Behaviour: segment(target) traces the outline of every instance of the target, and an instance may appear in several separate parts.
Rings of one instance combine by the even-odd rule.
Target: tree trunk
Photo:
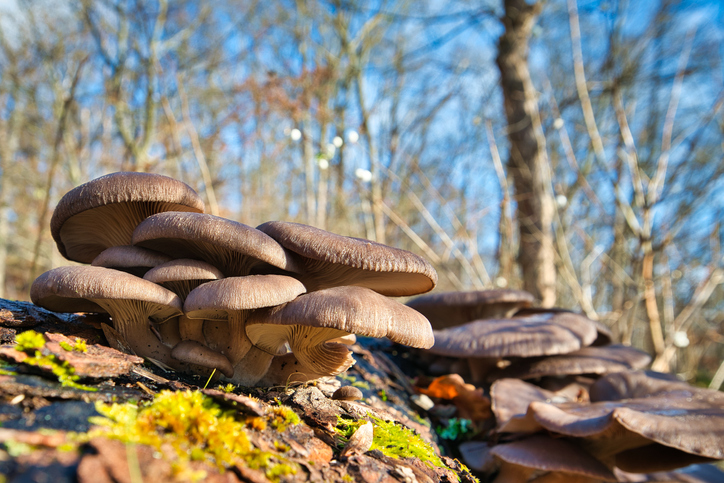
[[[554,213],[553,199],[550,178],[550,168],[546,152],[546,145],[541,126],[537,102],[537,93],[532,83],[528,66],[528,39],[536,18],[541,9],[541,3],[528,5],[525,0],[504,0],[505,14],[503,21],[506,31],[500,36],[497,62],[501,76],[510,145],[508,167],[514,181],[520,237],[518,260],[523,276],[524,288],[541,300],[541,305],[545,307],[554,306],[556,299],[556,274],[552,224]]]

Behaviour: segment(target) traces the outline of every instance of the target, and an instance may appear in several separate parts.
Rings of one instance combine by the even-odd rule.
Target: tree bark
[[[546,142],[542,131],[537,101],[537,93],[532,83],[528,66],[528,39],[537,16],[541,9],[541,3],[528,5],[525,0],[504,0],[505,12],[503,19],[505,31],[499,38],[497,64],[500,70],[510,145],[508,167],[513,178],[515,189],[520,240],[518,257],[525,289],[541,300],[541,305],[545,307],[554,306],[556,299],[556,279],[553,225],[554,210],[549,163],[546,151]]]

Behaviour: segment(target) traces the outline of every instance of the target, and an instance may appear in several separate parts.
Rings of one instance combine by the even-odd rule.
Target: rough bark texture
[[[345,374],[312,384],[265,388],[238,388],[230,393],[215,389],[201,389],[209,382],[197,377],[186,377],[151,366],[141,367],[142,359],[117,352],[96,342],[105,342],[97,319],[71,314],[56,314],[27,303],[0,299],[0,334],[3,343],[12,342],[16,335],[28,329],[43,333],[46,341],[40,352],[43,356],[51,355],[73,367],[83,387],[62,386],[46,364],[29,365],[25,362],[31,355],[10,344],[0,347],[0,470],[8,482],[45,481],[76,483],[159,481],[191,482],[200,481],[232,483],[361,482],[474,483],[473,476],[451,458],[441,455],[441,465],[436,466],[421,457],[389,457],[379,449],[361,449],[343,454],[344,443],[336,430],[341,417],[346,421],[365,420],[394,422],[396,426],[408,428],[429,445],[429,456],[440,453],[439,441],[425,410],[414,402],[417,395],[406,374],[391,359],[398,349],[385,340],[369,339],[367,348],[359,343],[351,347],[358,362]],[[92,416],[98,416],[95,403],[149,402],[163,390],[180,391],[199,391],[246,424],[244,431],[254,451],[263,453],[274,464],[283,463],[294,471],[275,474],[269,469],[258,468],[261,460],[252,455],[233,464],[215,465],[205,458],[195,459],[186,465],[179,465],[173,449],[167,444],[158,449],[145,444],[125,444],[105,434],[87,433],[95,428]],[[364,397],[357,401],[335,400],[331,395],[343,384],[359,388]],[[79,336],[87,341],[87,352],[69,350],[60,346],[61,341],[71,345]],[[284,413],[273,413],[282,406],[296,414],[300,421],[294,422]],[[409,449],[409,439],[389,440],[389,444]],[[198,449],[210,445],[210,441],[198,442]]]
[[[520,240],[518,259],[524,280],[524,288],[541,300],[544,307],[554,306],[556,298],[556,278],[552,223],[554,215],[554,208],[546,146],[541,126],[537,102],[537,93],[532,83],[528,66],[528,39],[536,18],[541,9],[541,3],[528,5],[525,0],[505,0],[504,32],[499,39],[499,51],[497,62],[501,76],[510,145],[508,168],[514,180],[517,205]]]

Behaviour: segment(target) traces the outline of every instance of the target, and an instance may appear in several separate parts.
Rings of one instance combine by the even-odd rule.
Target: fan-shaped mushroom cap
[[[610,345],[599,347],[586,347],[571,353],[543,357],[519,359],[504,368],[495,369],[488,374],[487,379],[491,381],[504,377],[522,379],[530,379],[548,376],[556,376],[586,374],[605,374],[643,368],[651,362],[651,358],[647,353],[631,347],[622,345]]]
[[[270,236],[287,249],[299,255],[300,268],[295,271],[296,275],[305,285],[309,292],[337,286],[348,285],[362,286],[387,296],[403,296],[419,294],[432,290],[437,282],[437,274],[432,266],[424,259],[408,251],[395,248],[367,240],[342,236],[309,226],[290,222],[272,221],[256,227]]]
[[[607,401],[641,398],[677,391],[689,392],[693,389],[690,385],[678,379],[673,374],[661,373],[650,371],[623,371],[616,373],[605,375],[592,384],[589,391],[592,402]]]
[[[326,289],[303,295],[281,306],[254,311],[247,320],[247,334],[254,345],[273,354],[278,354],[288,343],[299,362],[314,374],[334,375],[348,369],[354,362],[346,345],[329,341],[350,333],[373,337],[385,337],[397,343],[420,348],[430,347],[434,342],[429,322],[422,315],[406,306],[364,287],[346,286]]]
[[[492,385],[490,391],[491,407],[496,419],[496,425],[498,432],[527,432],[527,425],[519,428],[514,425],[517,420],[524,417],[530,403],[534,401],[555,402],[569,402],[567,398],[560,397],[555,393],[517,379],[506,378],[495,381]]]
[[[510,319],[486,319],[477,321],[435,332],[435,344],[429,351],[441,355],[455,357],[479,357],[492,358],[515,357],[528,357],[566,353],[574,351],[590,344],[597,336],[596,328],[586,317],[572,313],[548,313]]]
[[[186,211],[203,212],[204,208],[203,202],[196,192],[184,183],[168,177],[151,173],[119,172],[100,177],[74,188],[63,196],[56,207],[50,222],[52,235],[61,254],[67,259],[90,264],[96,256],[105,249],[114,246],[131,244],[131,235],[134,229],[142,220],[155,213],[166,211]]]
[[[201,259],[218,268],[227,276],[246,276],[256,270],[268,271],[273,267],[289,271],[297,271],[292,257],[281,245],[264,233],[247,225],[208,214],[194,213],[161,213],[150,217],[138,225],[133,234],[133,244],[157,250],[177,258],[186,258]]]
[[[525,291],[502,289],[470,291],[449,292],[430,294],[415,298],[406,304],[426,316],[434,329],[439,330],[467,323],[474,320],[496,318],[509,318],[519,309],[530,306],[534,301],[533,295]]]
[[[36,279],[31,287],[31,299],[37,305],[58,312],[73,312],[90,309],[94,312],[106,312],[111,315],[115,329],[125,338],[137,355],[153,358],[167,364],[170,360],[170,349],[159,340],[151,329],[151,323],[156,322],[161,323],[182,314],[181,301],[177,295],[160,286],[127,273],[102,267],[82,266],[69,266],[54,269],[44,273]]]
[[[139,277],[143,277],[146,272],[152,268],[164,263],[171,261],[171,257],[152,250],[147,249],[130,245],[121,245],[107,248],[94,258],[91,264],[93,266],[109,268],[126,272]]]
[[[533,435],[533,436],[513,442],[494,446],[491,451],[494,456],[507,463],[528,468],[553,472],[561,472],[576,475],[582,475],[606,481],[616,481],[616,476],[602,463],[578,446],[568,441],[543,435]],[[517,479],[505,480],[499,478],[494,481],[524,482],[528,479]]]
[[[246,320],[251,310],[278,305],[290,301],[305,291],[303,284],[294,278],[281,275],[253,275],[244,277],[232,277],[205,283],[190,292],[184,304],[184,312],[189,319],[204,319],[203,333],[208,346],[226,356],[234,368],[233,382],[247,386],[254,385],[266,373],[273,355],[253,347],[245,331]]]
[[[596,326],[598,332],[598,336],[595,341],[590,345],[595,346],[604,346],[610,344],[613,340],[613,335],[610,328],[605,325],[600,321],[592,319],[588,319]],[[576,313],[571,310],[559,308],[527,307],[517,310],[513,316],[514,317],[523,317],[531,315],[550,313],[561,313],[565,312]]]
[[[611,401],[604,401],[589,404],[530,402],[526,415],[516,423],[522,426],[528,423],[528,430],[544,429],[551,432],[573,437],[584,438],[584,443],[590,452],[600,457],[605,457],[656,443],[700,457],[720,459],[724,458],[724,394],[716,391],[690,387],[688,391],[678,385],[670,391],[662,391],[648,397]]]

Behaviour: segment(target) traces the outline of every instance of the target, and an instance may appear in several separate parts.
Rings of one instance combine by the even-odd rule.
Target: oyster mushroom
[[[305,290],[303,285],[296,279],[282,275],[252,275],[244,277],[231,277],[203,284],[190,292],[184,304],[185,315],[190,319],[203,319],[203,334],[207,346],[227,357],[234,368],[233,383],[252,387],[266,373],[273,357],[269,352],[253,347],[245,331],[246,322],[253,310],[278,305],[292,300]]]
[[[151,173],[119,172],[100,177],[74,188],[62,197],[55,209],[50,222],[51,233],[61,254],[67,259],[84,263],[91,263],[96,256],[108,247],[131,244],[131,235],[138,224],[150,215],[165,211],[204,212],[204,204],[198,194],[186,184],[172,178]]]
[[[339,286],[362,286],[387,296],[403,296],[419,294],[432,290],[437,282],[437,274],[432,266],[424,259],[408,251],[366,240],[339,235],[307,225],[278,221],[271,221],[256,227],[274,239],[282,246],[295,254],[298,267],[293,272],[306,286],[308,292]]]
[[[161,332],[173,333],[173,326],[170,331],[162,326],[182,314],[181,301],[177,295],[162,287],[127,273],[102,267],[82,266],[69,266],[53,269],[41,275],[33,282],[30,293],[33,303],[50,310],[58,312],[74,312],[83,311],[110,314],[115,329],[125,340],[133,351],[139,356],[156,360],[176,368],[180,367],[171,356],[171,348],[179,339],[166,341],[160,339]]]
[[[332,376],[344,371],[356,362],[345,344],[330,341],[351,334],[373,337],[386,337],[394,342],[418,348],[429,348],[435,341],[428,321],[419,313],[368,288],[352,286],[325,289],[302,295],[280,306],[257,310],[250,314],[246,322],[246,332],[253,344],[263,350],[275,355],[282,355],[288,345],[301,366],[300,370],[310,374]]]

